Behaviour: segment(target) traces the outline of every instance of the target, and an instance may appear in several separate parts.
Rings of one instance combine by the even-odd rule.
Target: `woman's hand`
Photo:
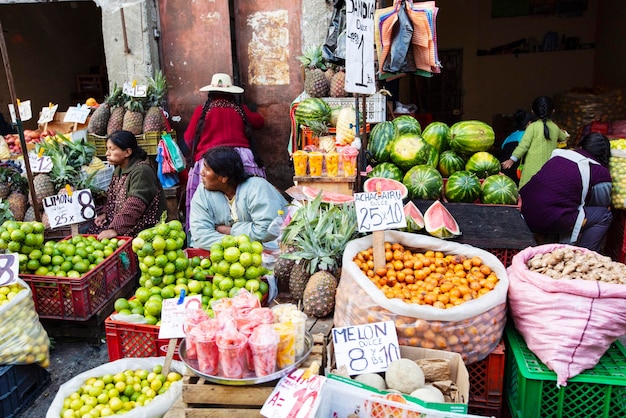
[[[501,165],[503,169],[508,169],[512,167],[514,163],[515,162],[511,159],[508,159],[504,161]]]
[[[98,215],[94,221],[95,225],[100,227],[104,225],[106,221],[106,214],[103,213],[103,214]]]
[[[231,227],[227,225],[217,225],[216,227],[216,231],[222,234],[226,235],[230,235],[231,229]]]
[[[103,231],[98,234],[97,239],[99,240],[106,239],[104,238],[110,239],[118,236],[118,232],[113,229],[108,229]]]

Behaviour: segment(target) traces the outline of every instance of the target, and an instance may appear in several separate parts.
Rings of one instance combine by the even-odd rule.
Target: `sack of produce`
[[[371,254],[373,234],[349,242],[344,252],[341,278],[336,294],[334,325],[338,327],[391,320],[395,322],[399,344],[404,345],[451,351],[461,354],[465,363],[470,364],[483,359],[494,350],[501,339],[506,320],[506,304],[508,285],[506,269],[495,255],[475,247],[427,236],[396,231],[385,231],[385,242],[402,246],[417,257],[411,257],[407,251],[402,263],[405,269],[412,260],[413,283],[394,293],[395,289],[403,288],[389,281],[381,285],[386,280],[372,271],[361,260],[364,255]],[[395,274],[399,280],[401,274],[409,274],[403,269],[395,269]],[[418,253],[425,255],[427,260]]]
[[[626,311],[623,306],[626,295],[626,266],[590,250],[563,244],[547,244],[525,249],[514,256],[508,271],[510,283],[509,300],[511,313],[515,326],[523,337],[529,349],[535,353],[539,359],[557,374],[557,384],[565,386],[568,380],[583,371],[594,367],[612,343],[626,333]]]
[[[626,209],[626,139],[619,139],[611,141],[611,155],[609,161],[609,169],[612,180],[611,203],[614,209]]]
[[[5,295],[0,300],[0,364],[25,364],[38,363],[43,367],[48,367],[50,342],[46,331],[41,324],[35,308],[30,287],[25,282],[18,278],[14,284],[0,286],[0,294]]]
[[[74,415],[63,415],[64,411],[68,409],[83,408],[72,401],[81,401],[87,405],[92,405],[91,401],[86,402],[82,396],[85,392],[87,398],[92,397],[97,394],[95,408],[106,408],[106,412],[101,411],[99,416],[112,415],[118,415],[122,410],[125,418],[145,418],[162,417],[182,394],[182,382],[181,378],[184,371],[184,363],[175,360],[171,362],[170,373],[166,376],[161,376],[165,357],[148,357],[144,358],[124,358],[104,364],[79,374],[61,385],[46,414],[46,418],[55,418]],[[119,397],[109,396],[105,390],[98,394],[97,388],[110,380],[115,384],[115,390],[122,388],[120,398],[129,392],[130,403],[122,402]],[[142,382],[147,381],[148,385],[137,383],[142,387],[149,387],[151,391],[142,388],[136,397],[133,385],[127,384],[128,379],[138,379]],[[161,384],[153,384],[159,380]]]

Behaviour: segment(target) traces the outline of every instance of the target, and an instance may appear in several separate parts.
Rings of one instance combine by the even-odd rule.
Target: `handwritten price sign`
[[[296,369],[281,379],[264,404],[260,412],[261,416],[276,418],[301,418],[314,416],[320,404],[321,400],[320,394],[322,387],[326,380],[325,376],[313,375],[304,380],[303,375],[306,369]]]
[[[53,164],[50,156],[39,156],[35,153],[29,153],[28,155],[31,168],[33,172],[38,173],[47,173],[51,171]]]
[[[363,94],[373,94],[376,90],[375,79],[374,46],[374,13],[377,3],[373,0],[347,0],[345,4],[346,8],[346,63],[345,90],[349,92]]]
[[[43,202],[45,212],[48,216],[51,228],[82,222],[86,220],[93,219],[96,215],[95,206],[91,192],[88,188],[71,193],[73,195],[65,194],[57,195],[46,197]]]
[[[54,116],[58,107],[58,105],[54,105],[54,106],[43,107],[40,114],[38,121],[38,124],[42,125],[49,122],[53,122]]]
[[[332,333],[337,369],[345,364],[350,375],[385,371],[391,362],[400,358],[399,345],[394,321],[386,321],[361,325],[333,328]]]
[[[85,106],[79,107],[69,107],[64,117],[63,122],[70,123],[75,123],[84,124],[91,111],[89,107]]]
[[[355,193],[354,195],[357,218],[357,224],[359,232],[368,232],[392,229],[402,228],[406,227],[406,220],[403,208],[401,191],[393,190],[391,191],[371,192]]]
[[[181,303],[179,297],[163,300],[161,316],[161,323],[158,336],[159,339],[181,338],[185,337],[183,326],[185,310],[188,309],[202,309],[201,296],[193,296],[185,297]]]
[[[137,85],[136,83],[126,82],[125,82],[123,86],[123,93],[129,96],[136,97],[146,97],[147,95],[147,86],[145,85]]]
[[[10,254],[0,254],[0,286],[7,286],[16,282],[18,277],[19,271],[19,262],[17,254],[8,253]]]

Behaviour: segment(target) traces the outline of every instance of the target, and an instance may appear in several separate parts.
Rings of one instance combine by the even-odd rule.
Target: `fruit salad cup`
[[[310,176],[315,177],[320,177],[322,172],[323,160],[324,154],[320,152],[315,151],[309,153],[309,172]]]
[[[294,165],[294,172],[295,176],[306,176],[307,172],[307,167],[308,153],[305,151],[299,150],[294,152],[292,156]]]
[[[226,330],[219,334],[216,339],[217,346],[219,353],[219,364],[223,377],[235,379],[243,379],[246,368],[246,357],[247,339],[245,335],[235,330]]]
[[[327,176],[332,177],[336,177],[338,174],[339,158],[339,154],[336,152],[330,152],[325,154],[326,168]]]
[[[296,356],[295,343],[295,328],[293,322],[282,322],[277,324],[273,324],[274,329],[277,333],[279,337],[276,359],[278,368],[282,369],[295,363]]]
[[[253,369],[257,377],[267,376],[273,373],[276,369],[277,355],[277,350],[279,341],[279,337],[274,329],[273,325],[267,324],[262,324],[255,328],[248,340],[248,343],[252,356]]]
[[[348,177],[356,175],[357,157],[359,152],[356,148],[347,146],[342,151],[341,158],[343,165],[344,176]]]

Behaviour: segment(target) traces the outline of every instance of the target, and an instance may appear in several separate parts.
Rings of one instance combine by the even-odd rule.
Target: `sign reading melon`
[[[355,208],[357,215],[357,223],[359,232],[369,232],[390,229],[402,228],[406,227],[406,221],[403,208],[402,199],[402,192],[399,190],[388,190],[384,191],[356,193],[354,195]]]

